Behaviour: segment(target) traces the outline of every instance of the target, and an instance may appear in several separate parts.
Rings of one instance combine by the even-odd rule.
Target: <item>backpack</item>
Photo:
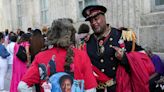
[[[20,45],[17,53],[16,52],[16,56],[23,62],[26,62],[27,60],[27,56],[25,47],[24,47]]]
[[[50,75],[48,81],[51,85],[52,86],[51,91],[52,92],[62,92],[62,83],[64,83],[64,82],[67,78],[67,82],[68,84],[68,79],[71,85],[70,84],[71,89],[70,87],[71,92],[84,92],[84,80],[75,80],[71,74],[64,72],[56,72],[56,65],[54,60],[53,58],[49,61],[48,65],[50,70]],[[46,80],[47,75],[48,77],[47,73],[48,69],[47,66],[46,66],[43,64],[39,64],[38,67],[39,67],[40,79],[42,80]]]

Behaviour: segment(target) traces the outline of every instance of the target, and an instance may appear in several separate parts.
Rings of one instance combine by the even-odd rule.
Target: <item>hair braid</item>
[[[71,47],[70,46],[67,50],[67,52],[65,61],[65,65],[64,66],[65,72],[71,72],[71,67],[69,66],[73,63],[74,53]]]

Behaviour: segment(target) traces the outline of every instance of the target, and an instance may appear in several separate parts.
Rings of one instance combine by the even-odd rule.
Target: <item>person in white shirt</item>
[[[6,48],[7,50],[10,54],[10,56],[8,58],[8,67],[6,79],[7,79],[6,82],[10,84],[10,82],[12,74],[12,66],[13,62],[14,50],[15,43],[17,40],[17,36],[15,35],[10,35],[9,38],[9,43]],[[11,87],[6,87],[9,88]]]

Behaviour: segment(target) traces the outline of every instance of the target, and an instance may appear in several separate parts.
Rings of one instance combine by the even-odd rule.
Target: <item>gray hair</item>
[[[62,19],[57,19],[53,21],[51,26],[48,31],[47,34],[48,45],[52,45],[65,48],[71,46],[69,45],[75,44],[75,35],[76,31],[72,23],[74,22],[70,19],[68,18],[60,18]],[[68,36],[71,38],[65,39],[61,38],[64,36]]]

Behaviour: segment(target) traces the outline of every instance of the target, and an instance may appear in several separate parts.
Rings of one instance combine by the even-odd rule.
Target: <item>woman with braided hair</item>
[[[84,88],[86,91],[87,92],[94,92],[97,85],[96,81],[93,75],[91,65],[90,60],[86,53],[86,52],[74,48],[75,42],[75,34],[76,30],[74,28],[72,24],[72,20],[71,19],[63,18],[61,19],[54,20],[49,30],[48,29],[47,37],[48,43],[49,45],[53,45],[53,48],[50,49],[45,51],[41,52],[35,56],[35,58],[32,64],[25,75],[23,76],[22,80],[19,84],[18,88],[19,92],[31,92],[32,86],[39,83],[41,85],[47,80],[47,76],[49,76],[52,74],[51,69],[52,69],[49,65],[52,60],[55,62],[55,72],[65,72],[70,74],[73,75],[74,80],[84,80]],[[42,77],[41,79],[40,77],[40,73],[39,68],[38,68],[41,63],[43,68],[45,66],[47,70],[46,78]],[[44,92],[42,87],[40,85],[41,91],[42,92]],[[54,57],[55,55],[54,59],[51,59],[53,55]]]

